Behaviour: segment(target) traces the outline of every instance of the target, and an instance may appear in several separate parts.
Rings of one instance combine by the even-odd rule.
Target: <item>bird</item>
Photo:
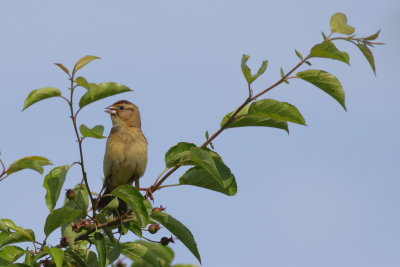
[[[146,169],[148,156],[147,151],[148,142],[141,129],[141,119],[139,109],[136,105],[126,100],[120,100],[105,108],[105,112],[109,113],[112,121],[112,128],[107,140],[103,163],[104,179],[103,188],[104,192],[98,203],[98,210],[102,209],[114,198],[111,196],[103,196],[111,193],[116,188],[122,185],[135,183],[135,187],[139,189],[139,180],[143,175]],[[116,213],[120,215],[127,212],[127,207],[126,203],[119,199],[119,206]]]

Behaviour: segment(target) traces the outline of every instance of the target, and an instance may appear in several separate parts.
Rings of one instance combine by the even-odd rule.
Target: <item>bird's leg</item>
[[[153,186],[151,186],[147,188],[138,188],[138,190],[143,191],[147,192],[146,193],[145,196],[146,199],[150,198],[154,203],[154,198],[152,193],[155,191],[155,187]]]

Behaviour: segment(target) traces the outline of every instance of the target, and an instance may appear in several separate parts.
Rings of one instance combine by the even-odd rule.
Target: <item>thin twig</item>
[[[158,182],[160,178],[161,180],[162,175],[167,171],[169,170],[169,168],[165,168],[160,174],[157,178],[154,184],[155,186]]]
[[[171,185],[167,185],[159,186],[159,189],[168,187],[172,187],[184,185],[182,184],[169,184]]]
[[[82,234],[75,238],[75,242],[81,240],[87,240],[89,235],[102,228],[114,226],[119,224],[121,221],[124,222],[132,220],[134,218],[128,218],[128,214],[125,214],[108,222],[102,224],[98,224],[94,226],[86,232],[83,234]]]
[[[61,95],[59,97],[65,100],[68,104],[69,105],[70,105],[70,101],[65,97]]]
[[[2,174],[5,173],[6,169],[4,164],[2,160],[0,158],[0,162],[1,164],[3,169]]]

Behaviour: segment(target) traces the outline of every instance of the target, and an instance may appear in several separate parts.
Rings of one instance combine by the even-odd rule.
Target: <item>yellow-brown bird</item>
[[[103,165],[104,175],[104,182],[103,189],[105,189],[104,194],[110,194],[116,188],[122,185],[135,183],[136,188],[139,188],[139,178],[144,174],[147,164],[147,141],[141,130],[141,120],[139,110],[137,106],[126,100],[120,100],[107,107],[105,112],[111,114],[112,126],[110,134],[107,140],[106,148]],[[104,208],[112,199],[112,197],[102,197],[97,205],[99,209]],[[120,200],[120,205],[118,209],[120,214],[127,211],[126,203]]]

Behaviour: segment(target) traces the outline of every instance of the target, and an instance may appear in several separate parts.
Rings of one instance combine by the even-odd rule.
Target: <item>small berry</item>
[[[72,200],[76,198],[76,194],[74,190],[73,189],[69,189],[67,190],[66,191],[66,197],[70,200]]]
[[[148,231],[152,234],[158,233],[157,232],[160,228],[161,227],[157,224],[152,224],[148,227]]]

